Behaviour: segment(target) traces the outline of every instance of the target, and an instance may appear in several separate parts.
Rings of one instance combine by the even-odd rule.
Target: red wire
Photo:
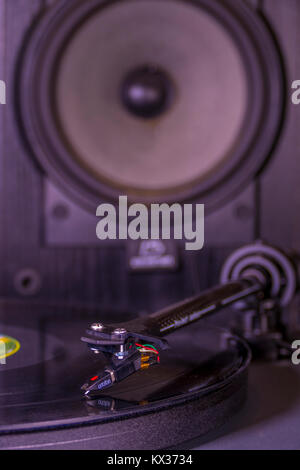
[[[160,362],[160,359],[158,351],[155,350],[155,349],[145,346],[141,345],[143,344],[135,343],[136,346],[141,347],[144,349],[145,349],[155,352],[157,355],[157,362]]]
[[[136,346],[141,347],[144,349],[150,350],[156,352],[154,353],[158,354],[158,350],[157,352],[154,348],[148,347],[138,343],[135,343]]]

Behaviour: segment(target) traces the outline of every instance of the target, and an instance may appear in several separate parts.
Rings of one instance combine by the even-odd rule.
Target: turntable
[[[244,404],[247,391],[247,377],[251,354],[269,361],[290,360],[291,344],[281,322],[281,310],[291,302],[297,287],[296,273],[293,264],[285,254],[271,246],[260,242],[235,251],[224,264],[221,277],[222,284],[193,298],[178,303],[148,316],[108,326],[95,320],[105,316],[99,312],[89,312],[90,325],[80,343],[79,339],[87,321],[87,314],[75,308],[61,311],[57,305],[53,315],[53,307],[2,301],[1,314],[3,319],[1,339],[6,352],[2,356],[0,421],[1,444],[6,448],[85,448],[120,449],[124,448],[145,449],[170,447],[180,443],[184,432],[185,440],[208,435],[229,420]],[[205,322],[204,318],[230,306],[235,305],[243,318],[241,336]]]
[[[207,448],[298,448],[299,386],[298,366],[293,363],[295,340],[299,340],[300,161],[298,157],[300,116],[290,97],[300,73],[298,57],[300,3],[292,0],[61,0],[0,0],[0,86],[5,82],[5,101],[0,107],[0,445],[4,449],[126,449]],[[182,238],[161,238],[159,222],[155,239],[97,236],[97,207],[114,207],[124,200],[127,206],[144,205],[146,228],[150,204],[183,207],[204,206],[204,246],[200,238],[196,251],[189,251]],[[125,218],[119,216],[111,231],[117,234]],[[175,216],[170,209],[168,230],[173,231]]]

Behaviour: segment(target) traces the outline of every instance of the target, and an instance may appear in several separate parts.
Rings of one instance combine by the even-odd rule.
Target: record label
[[[0,359],[1,363],[5,363],[5,359],[10,356],[18,352],[21,346],[19,341],[16,339],[9,336],[1,335],[0,333]]]

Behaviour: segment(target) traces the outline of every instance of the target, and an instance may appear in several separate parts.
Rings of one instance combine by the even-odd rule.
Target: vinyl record
[[[51,446],[64,447],[64,443],[75,432],[78,442],[70,443],[71,447],[81,446],[90,432],[94,433],[90,443],[97,442],[98,448],[125,448],[146,448],[153,445],[157,448],[181,441],[177,420],[173,421],[174,413],[186,414],[181,427],[187,429],[186,438],[202,435],[226,421],[242,404],[245,398],[247,367],[249,363],[250,353],[244,342],[227,331],[200,324],[168,336],[171,349],[161,353],[161,362],[145,371],[140,371],[105,391],[93,399],[85,399],[80,388],[85,380],[100,371],[104,358],[95,359],[93,355],[79,339],[87,321],[84,312],[71,312],[53,316],[47,314],[49,307],[32,307],[30,322],[23,321],[24,327],[20,327],[20,319],[28,307],[6,305],[2,307],[10,314],[4,315],[10,320],[1,323],[1,336],[19,341],[20,348],[13,354],[7,356],[0,366],[0,419],[1,446],[8,448],[22,446],[35,448]],[[147,431],[140,435],[140,426],[147,427],[157,419],[155,444]],[[163,427],[168,425],[169,431],[163,438]],[[115,433],[108,443],[107,438],[113,428]],[[128,439],[123,440],[127,431]]]

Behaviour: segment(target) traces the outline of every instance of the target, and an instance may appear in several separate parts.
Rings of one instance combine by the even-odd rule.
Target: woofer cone
[[[224,124],[214,128],[214,139],[218,139],[220,134],[225,134],[224,156],[217,152],[205,162],[204,147],[192,145],[193,154],[189,162],[184,150],[189,146],[182,142],[182,151],[175,160],[158,158],[154,171],[149,158],[130,168],[130,153],[112,158],[109,152],[98,168],[99,158],[92,160],[89,134],[94,120],[89,121],[88,116],[86,129],[79,138],[77,130],[82,121],[82,116],[76,123],[77,109],[68,107],[70,102],[74,106],[74,92],[68,99],[62,91],[67,89],[67,83],[58,91],[58,76],[65,73],[66,78],[72,69],[72,61],[68,62],[66,54],[73,47],[81,47],[80,37],[93,21],[102,15],[117,13],[118,8],[135,10],[135,0],[125,2],[98,0],[69,2],[64,0],[55,4],[33,30],[25,51],[22,51],[21,74],[18,78],[19,96],[19,107],[23,131],[34,155],[45,173],[73,198],[93,211],[101,199],[116,199],[121,194],[127,194],[130,199],[145,202],[199,200],[206,204],[207,211],[217,207],[246,185],[264,165],[278,136],[284,106],[283,87],[284,80],[279,53],[271,35],[263,21],[245,3],[231,0],[222,3],[212,0],[195,0],[187,3],[176,0],[145,0],[137,2],[140,6],[151,5],[153,13],[159,4],[164,6],[164,11],[180,8],[192,8],[220,29],[220,37],[227,36],[240,57],[247,95],[243,106],[238,99],[235,128],[230,131],[235,138],[227,141],[224,130],[226,118],[220,121],[215,113],[215,121]],[[123,80],[115,87],[119,105],[130,124],[142,121],[154,132],[161,127],[165,115],[169,115],[176,106],[176,95],[180,94],[173,76],[162,73],[152,91],[156,88],[157,96],[152,110],[141,111],[133,110],[137,103],[128,103],[124,97],[124,83],[142,78],[131,75],[153,66],[144,61],[139,69],[132,69],[129,64]],[[126,138],[118,142],[119,135],[112,133],[109,140],[122,152],[122,143],[127,142]],[[180,136],[180,125],[177,131],[166,134],[170,142]],[[109,116],[102,115],[100,123],[109,127]],[[205,102],[198,112],[205,124]],[[97,44],[92,52],[92,63],[97,59]],[[211,88],[212,96],[220,97],[219,90]],[[103,129],[102,144],[108,133],[108,127]],[[232,101],[232,106],[227,106],[228,116],[236,104]],[[165,156],[166,150],[161,144],[158,151]],[[199,91],[196,86],[190,93],[195,97]],[[169,48],[176,51],[176,44],[166,44]],[[213,126],[213,112],[207,129]],[[95,127],[94,134],[101,133],[101,127]],[[195,41],[195,50],[204,48]],[[213,134],[202,134],[211,141]],[[69,99],[68,105],[64,109],[62,102]],[[230,81],[230,74],[226,74],[226,67],[223,75]],[[83,77],[89,74],[89,70],[82,70]],[[91,98],[91,109],[96,105]],[[183,126],[186,115],[181,115]],[[160,71],[160,64],[153,65]],[[210,158],[216,160],[210,166]],[[197,164],[202,157],[204,163]]]

